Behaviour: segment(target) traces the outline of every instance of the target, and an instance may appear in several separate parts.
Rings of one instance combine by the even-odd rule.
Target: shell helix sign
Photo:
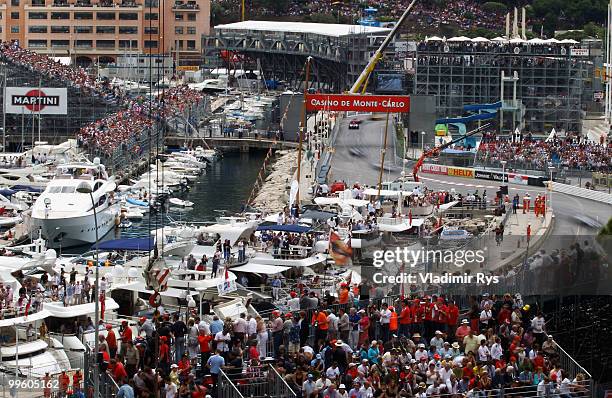
[[[6,87],[5,105],[6,113],[15,114],[38,114],[43,115],[58,114],[63,115],[67,114],[67,88],[43,88],[21,87]]]

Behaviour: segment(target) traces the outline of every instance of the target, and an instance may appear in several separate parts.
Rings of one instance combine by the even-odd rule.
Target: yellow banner
[[[186,65],[188,66],[179,66],[178,65],[177,70],[182,71],[194,71],[194,72],[199,70],[199,67],[197,66],[190,66]]]
[[[450,176],[454,176],[466,178],[474,178],[474,169],[465,168],[459,167],[450,167],[450,165],[447,169],[448,171],[448,175]]]

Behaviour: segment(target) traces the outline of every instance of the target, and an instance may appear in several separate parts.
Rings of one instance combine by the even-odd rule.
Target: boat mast
[[[300,196],[300,189],[299,185],[301,180],[301,166],[302,158],[303,136],[306,130],[306,100],[307,102],[306,95],[308,90],[308,86],[310,77],[310,64],[312,59],[313,58],[309,56],[306,61],[305,68],[304,92],[303,97],[303,105],[302,109],[301,122],[298,131],[299,138],[298,141],[297,173],[298,190],[297,191],[295,204],[296,203],[298,208],[299,210]]]

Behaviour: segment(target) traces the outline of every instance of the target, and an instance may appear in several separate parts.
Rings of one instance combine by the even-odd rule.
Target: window
[[[115,13],[113,12],[98,12],[96,15],[97,20],[115,20]]]
[[[119,40],[119,48],[124,49],[132,48],[133,49],[137,49],[138,47],[138,40]]]
[[[51,47],[68,47],[69,45],[69,40],[51,40]]]
[[[47,40],[40,39],[42,40],[29,40],[28,42],[28,46],[32,48],[43,48],[47,47]]]
[[[43,34],[48,32],[48,30],[47,26],[33,25],[34,26],[29,26],[29,33],[43,33]]]
[[[138,14],[136,13],[120,13],[119,15],[119,19],[122,20],[138,20]]]
[[[11,26],[11,33],[19,33],[19,26]]]
[[[48,18],[48,14],[45,12],[29,12],[29,19],[46,19]]]
[[[75,47],[82,48],[89,48],[93,47],[93,41],[91,40],[76,40],[74,41]]]
[[[70,19],[70,14],[67,12],[52,12],[51,15],[51,19],[61,19],[59,20],[66,19]]]
[[[144,4],[146,8],[151,7],[158,7],[159,5],[159,1],[157,0],[145,0]]]
[[[15,20],[19,19],[19,12],[11,12],[11,19],[15,19]]]
[[[96,33],[103,34],[114,34],[115,32],[115,26],[97,26],[96,29]]]
[[[186,41],[187,45],[187,50],[195,50],[196,48],[196,41],[194,40],[188,40]]]
[[[184,15],[181,13],[175,13],[175,20],[180,21],[182,21],[184,19]]]
[[[187,34],[196,34],[196,27],[187,27]]]
[[[70,27],[68,26],[51,26],[51,33],[70,33]]]
[[[146,27],[144,28],[145,34],[158,34],[158,27]]]
[[[115,41],[113,40],[97,40],[96,43],[96,47],[99,48],[114,48],[115,46]]]
[[[74,33],[93,33],[93,27],[91,26],[74,26]]]
[[[45,6],[45,0],[32,0],[32,6]]]
[[[122,34],[137,34],[138,32],[138,27],[134,26],[120,26],[119,29],[119,33]]]
[[[188,16],[188,21],[196,21],[196,14],[194,13],[189,13]]]
[[[92,20],[93,18],[93,13],[91,12],[75,12],[74,15],[75,20]]]
[[[15,7],[19,7],[20,3],[20,1],[18,0],[11,0],[11,6]]]
[[[158,20],[158,14],[156,13],[145,13],[145,20]]]
[[[158,47],[158,43],[157,41],[145,40],[144,45],[144,47],[149,49],[153,48],[157,48]]]
[[[183,27],[175,27],[175,34],[183,34]]]

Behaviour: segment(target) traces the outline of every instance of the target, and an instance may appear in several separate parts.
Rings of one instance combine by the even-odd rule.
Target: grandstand
[[[593,101],[595,91],[602,90],[601,82],[593,78],[595,65],[601,62],[601,42],[587,42],[580,44],[570,41],[565,42],[536,39],[530,40],[497,38],[493,40],[482,38],[472,39],[461,37],[447,39],[432,37],[415,45],[415,51],[406,55],[410,68],[406,68],[409,91],[415,95],[435,96],[437,117],[462,117],[465,105],[494,103],[501,100],[503,104],[498,120],[503,120],[502,126],[505,133],[516,129],[538,133],[549,133],[553,127],[558,132],[580,132],[585,111],[602,111],[601,106]],[[505,95],[502,99],[502,85],[505,85]],[[512,94],[516,90],[516,104]],[[502,83],[502,73],[506,76]]]
[[[79,88],[55,78],[51,78],[27,68],[16,64],[8,60],[5,56],[0,55],[0,76],[6,75],[7,87],[66,87],[68,92],[68,110],[67,115],[46,115],[41,118],[41,139],[53,143],[58,143],[64,141],[68,138],[74,138],[75,133],[84,125],[99,119],[119,109],[118,103],[103,99],[98,96],[85,93]],[[33,141],[38,140],[38,116],[6,114],[7,144],[8,148],[19,149],[23,144],[31,145]],[[3,93],[1,90],[0,97],[4,104]],[[35,136],[31,135],[33,130],[37,130]]]

